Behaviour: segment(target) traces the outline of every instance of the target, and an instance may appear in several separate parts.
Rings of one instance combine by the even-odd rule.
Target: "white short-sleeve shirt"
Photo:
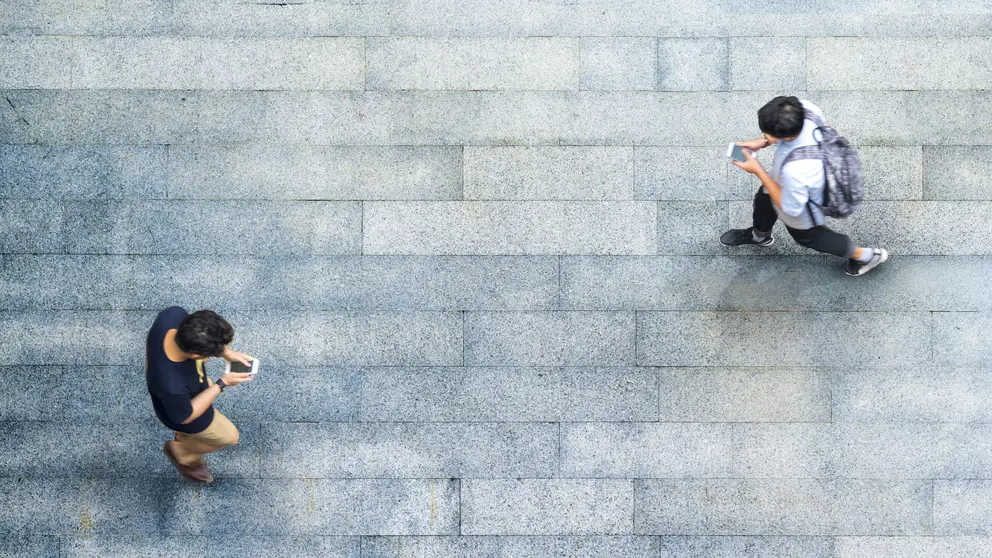
[[[794,160],[782,168],[782,164],[790,152],[800,147],[817,144],[813,132],[817,126],[811,121],[806,119],[802,130],[796,139],[788,142],[780,141],[775,154],[771,176],[780,187],[782,192],[781,207],[775,207],[781,222],[792,228],[806,230],[825,223],[825,217],[817,205],[823,203],[825,184],[825,176],[822,162],[818,160]],[[813,112],[825,121],[822,110],[808,101],[802,100],[803,107]],[[813,204],[807,204],[811,199]]]

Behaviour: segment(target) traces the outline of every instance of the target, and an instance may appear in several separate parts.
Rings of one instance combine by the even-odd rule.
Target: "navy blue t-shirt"
[[[209,426],[214,416],[214,407],[210,407],[200,416],[188,424],[181,424],[193,413],[192,398],[210,386],[201,366],[192,359],[179,363],[171,361],[165,354],[164,343],[166,333],[172,329],[178,329],[183,320],[189,315],[183,308],[175,306],[164,310],[158,315],[147,336],[146,357],[146,383],[156,414],[162,423],[172,430],[190,434],[202,432]]]

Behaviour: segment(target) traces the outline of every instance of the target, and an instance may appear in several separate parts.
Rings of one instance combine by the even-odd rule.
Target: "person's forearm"
[[[214,384],[205,390],[196,395],[191,401],[193,409],[192,414],[184,421],[180,424],[188,424],[203,415],[212,404],[214,400],[221,391],[220,387]]]
[[[777,208],[781,209],[781,188],[771,177],[766,171],[762,170],[757,175],[757,176]]]

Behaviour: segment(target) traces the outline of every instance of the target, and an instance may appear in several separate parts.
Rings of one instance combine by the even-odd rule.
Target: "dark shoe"
[[[192,482],[201,483],[209,483],[213,481],[213,477],[208,471],[205,463],[201,462],[191,466],[181,465],[173,451],[171,444],[177,443],[174,441],[167,441],[163,447],[163,451],[168,459],[176,468],[182,477]]]
[[[753,227],[745,229],[733,229],[725,233],[719,238],[722,245],[731,247],[745,245],[755,245],[764,247],[771,246],[774,242],[774,236],[770,233],[760,242],[754,240]]]
[[[888,257],[888,252],[883,249],[873,249],[873,256],[869,262],[863,262],[853,259],[848,259],[844,266],[844,272],[850,276],[859,276],[864,274],[875,267],[886,261]]]

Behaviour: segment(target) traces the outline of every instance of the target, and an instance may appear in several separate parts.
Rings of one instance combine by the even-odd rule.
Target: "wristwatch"
[[[222,393],[227,385],[223,380],[224,379],[220,378],[215,382],[215,386],[216,384],[220,389]]]

